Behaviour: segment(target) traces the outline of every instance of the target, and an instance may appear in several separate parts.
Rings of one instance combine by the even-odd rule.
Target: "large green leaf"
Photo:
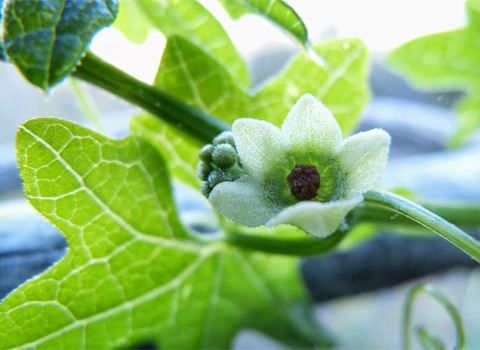
[[[38,0],[34,1],[14,0],[7,0],[4,11],[4,44],[6,53],[10,61],[14,63],[30,82],[46,90],[60,81],[73,71],[79,63],[87,48],[92,38],[98,30],[112,23],[116,15],[118,6],[117,0],[85,0],[79,1],[57,0]]]
[[[145,16],[149,18],[154,25],[168,37],[175,35],[183,36],[215,57],[222,65],[226,67],[233,77],[243,86],[249,86],[250,77],[246,65],[230,39],[228,35],[216,18],[199,3],[195,0],[186,1],[172,0],[144,0],[135,2],[143,12]]]
[[[330,109],[337,120],[345,136],[350,133],[357,125],[361,112],[369,97],[367,81],[367,69],[368,63],[367,50],[362,41],[355,39],[342,39],[316,45],[312,48],[326,61],[324,65],[320,64],[305,52],[299,54],[279,77],[271,81],[258,92],[253,98],[251,116],[260,119],[264,119],[279,126],[288,112],[301,96],[306,93],[310,93],[320,100]]]
[[[452,145],[457,146],[461,145],[465,139],[479,124],[478,102],[480,97],[480,0],[468,0],[467,7],[469,18],[469,23],[465,28],[429,35],[412,40],[394,50],[388,57],[388,63],[395,69],[406,75],[409,80],[416,86],[426,89],[441,90],[460,89],[467,91],[467,97],[456,106],[461,118],[457,132],[450,141]]]
[[[308,41],[308,34],[307,29],[300,16],[296,13],[294,9],[285,2],[281,0],[219,0],[228,12],[233,18],[238,18],[245,14],[251,13],[260,15],[265,17],[288,32],[304,45],[306,45]]]
[[[109,139],[69,122],[52,119],[36,119],[21,126],[17,140],[18,160],[27,198],[38,211],[64,233],[70,245],[65,257],[43,274],[29,281],[6,297],[0,305],[0,349],[96,349],[123,348],[149,342],[166,349],[182,348],[227,348],[238,329],[249,327],[263,331],[296,347],[326,346],[324,340],[311,323],[306,295],[299,276],[297,259],[244,251],[221,242],[206,244],[195,243],[179,221],[173,201],[165,163],[153,147],[141,138],[131,136],[119,141]]]

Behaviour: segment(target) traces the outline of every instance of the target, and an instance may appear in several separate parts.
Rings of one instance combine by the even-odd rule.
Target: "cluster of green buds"
[[[239,159],[233,135],[231,131],[225,131],[214,138],[212,144],[205,145],[199,152],[200,161],[197,167],[197,172],[199,177],[202,181],[201,190],[207,199],[215,186],[223,182],[232,181],[237,180],[243,176],[244,172]]]

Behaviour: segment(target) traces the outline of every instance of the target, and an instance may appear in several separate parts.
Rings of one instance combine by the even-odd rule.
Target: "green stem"
[[[403,348],[407,350],[411,350],[411,341],[410,332],[413,303],[418,294],[422,292],[427,293],[438,301],[446,310],[452,319],[456,330],[456,344],[454,348],[459,350],[464,348],[465,343],[465,339],[463,327],[461,319],[456,309],[442,293],[432,286],[427,284],[420,284],[409,291],[404,308],[403,315]]]
[[[436,214],[452,224],[464,228],[480,228],[480,204],[477,202],[473,203],[463,202],[441,203],[425,203],[421,202],[420,205],[426,209]],[[358,223],[370,223],[378,225],[382,225],[401,228],[406,227],[414,227],[418,228],[418,223],[402,215],[392,215],[391,208],[380,207],[376,204],[364,200],[363,204],[355,208],[355,218]]]
[[[374,205],[385,208],[393,212],[404,216],[428,229],[446,239],[480,263],[480,242],[464,232],[457,227],[419,205],[399,196],[390,193],[377,191],[369,191],[364,196],[365,203]]]
[[[235,246],[250,249],[266,252],[286,255],[303,256],[316,255],[333,250],[346,235],[345,231],[337,231],[325,238],[318,238],[305,235],[298,238],[279,238],[276,236],[269,236],[261,234],[251,234],[242,232],[239,230],[233,230],[225,238],[226,242]]]
[[[180,100],[168,94],[159,88],[144,83],[138,80],[104,61],[90,52],[88,52],[74,74],[74,76],[91,83],[120,97],[140,107],[185,132],[195,138],[206,143],[210,143],[213,138],[221,132],[230,129],[227,124],[207,114],[200,110],[187,105]]]

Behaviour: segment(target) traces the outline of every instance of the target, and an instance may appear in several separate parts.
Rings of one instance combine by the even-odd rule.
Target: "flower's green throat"
[[[312,165],[297,164],[287,177],[287,182],[290,188],[291,194],[299,201],[304,201],[312,199],[317,196],[317,192],[320,187],[320,176],[316,167]]]

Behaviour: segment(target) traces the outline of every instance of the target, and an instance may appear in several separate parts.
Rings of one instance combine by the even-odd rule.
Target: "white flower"
[[[383,172],[387,161],[390,143],[390,137],[385,131],[378,129],[360,133],[342,140],[340,127],[330,111],[320,102],[310,95],[303,95],[291,110],[280,129],[265,121],[246,118],[237,120],[232,126],[234,143],[228,133],[219,138],[236,147],[235,165],[228,169],[216,169],[211,172],[217,177],[219,172],[225,175],[221,181],[215,181],[210,185],[205,174],[204,192],[215,209],[225,216],[241,224],[252,227],[263,225],[269,227],[281,224],[289,224],[299,228],[314,236],[325,237],[336,230],[349,212],[364,199],[362,194],[374,186]],[[207,164],[212,171],[215,166]]]

